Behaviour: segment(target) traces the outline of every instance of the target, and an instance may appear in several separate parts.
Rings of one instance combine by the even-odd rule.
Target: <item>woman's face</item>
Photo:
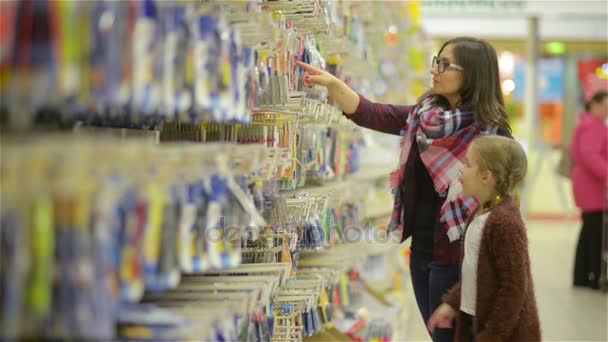
[[[606,97],[599,103],[597,103],[593,102],[590,107],[590,111],[600,118],[608,118],[608,97]]]
[[[431,71],[433,82],[431,93],[446,97],[451,103],[455,100],[459,100],[460,98],[459,92],[463,85],[464,81],[464,75],[462,71],[452,66],[447,65],[444,71],[440,72],[439,67],[434,66]],[[442,62],[458,65],[453,52],[453,44],[447,44],[441,52],[438,57]]]

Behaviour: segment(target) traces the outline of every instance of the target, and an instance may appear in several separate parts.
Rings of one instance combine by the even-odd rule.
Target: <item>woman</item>
[[[485,41],[473,38],[461,37],[446,42],[433,59],[432,70],[433,88],[413,106],[398,106],[373,103],[355,92],[337,78],[328,73],[305,64],[298,64],[308,72],[303,78],[304,86],[319,85],[327,87],[329,95],[341,108],[346,116],[359,125],[382,132],[402,136],[400,168],[391,175],[391,184],[396,197],[390,228],[402,233],[402,241],[411,236],[411,274],[415,296],[425,324],[432,313],[441,302],[441,296],[459,280],[460,236],[468,216],[476,207],[475,199],[464,197],[458,175],[469,143],[478,135],[498,133],[510,137],[510,129],[500,86],[497,57],[494,48]],[[453,341],[454,329],[437,329],[432,336],[434,341]]]
[[[600,284],[601,265],[602,217],[608,209],[607,200],[608,168],[608,129],[606,125],[606,119],[608,119],[608,93],[604,90],[595,94],[586,106],[586,112],[581,114],[574,134],[570,152],[573,160],[572,183],[576,205],[581,209],[583,225],[579,237],[576,253],[574,269],[574,285],[598,289]]]

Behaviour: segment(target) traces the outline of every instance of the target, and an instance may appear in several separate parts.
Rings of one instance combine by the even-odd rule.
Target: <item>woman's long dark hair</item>
[[[460,92],[461,100],[458,105],[460,109],[473,111],[476,122],[485,128],[498,127],[511,132],[508,117],[505,109],[504,100],[501,88],[497,55],[493,46],[484,40],[468,37],[458,37],[445,42],[439,51],[438,56],[447,45],[453,45],[455,62],[464,68],[464,83]]]

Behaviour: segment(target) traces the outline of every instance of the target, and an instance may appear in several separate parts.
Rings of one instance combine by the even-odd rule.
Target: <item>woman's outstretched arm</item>
[[[413,106],[403,106],[375,103],[368,100],[351,89],[343,82],[334,76],[327,72],[304,63],[297,62],[306,72],[303,78],[304,86],[309,87],[313,85],[319,85],[327,87],[329,97],[335,101],[344,113],[354,122],[358,125],[367,128],[385,133],[399,135],[401,131],[405,128],[406,121]]]

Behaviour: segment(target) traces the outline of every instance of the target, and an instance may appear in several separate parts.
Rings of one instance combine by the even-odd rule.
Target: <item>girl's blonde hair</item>
[[[494,176],[496,180],[496,190],[499,196],[503,197],[508,196],[513,197],[518,203],[517,188],[522,183],[527,173],[527,157],[521,145],[516,141],[512,139],[500,136],[480,136],[473,140],[470,146],[473,150],[477,157],[480,171],[490,171]]]

